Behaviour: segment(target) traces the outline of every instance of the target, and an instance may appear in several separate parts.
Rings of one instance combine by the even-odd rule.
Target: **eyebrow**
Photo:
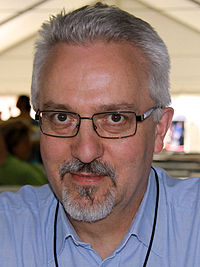
[[[139,109],[135,106],[137,105],[125,103],[120,103],[118,104],[114,104],[102,105],[98,107],[98,111],[104,112],[105,110],[105,112],[108,111],[124,111],[122,110],[126,111],[125,110],[137,112],[138,110]]]
[[[57,110],[66,111],[70,111],[73,109],[69,106],[71,105],[66,104],[62,104],[56,103],[52,101],[48,101],[48,102],[43,104],[43,109],[46,110]]]
[[[97,107],[95,107],[95,113],[99,112],[118,111],[131,111],[138,112],[138,108],[132,103],[133,104],[125,103],[121,103],[117,104],[109,104],[101,105]],[[43,110],[58,110],[70,112],[74,110],[73,109],[69,104],[62,104],[56,103],[53,101],[48,101],[48,102],[43,104]]]

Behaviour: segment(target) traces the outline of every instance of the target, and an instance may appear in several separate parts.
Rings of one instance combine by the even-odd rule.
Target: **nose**
[[[90,120],[82,120],[78,135],[76,136],[72,139],[71,150],[72,157],[79,160],[84,163],[89,163],[101,157],[102,157],[104,151],[102,141],[103,141],[95,132],[92,125],[92,121]]]

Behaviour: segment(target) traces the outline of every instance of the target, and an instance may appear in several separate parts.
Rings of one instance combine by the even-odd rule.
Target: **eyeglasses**
[[[69,138],[74,137],[78,134],[81,124],[81,120],[92,120],[93,129],[99,137],[111,139],[117,139],[129,137],[135,135],[137,130],[137,122],[141,122],[148,118],[157,107],[153,107],[143,114],[137,116],[135,112],[125,111],[95,113],[92,117],[82,117],[77,113],[61,111],[49,110],[37,111],[34,119],[39,121],[40,128],[42,133],[49,136],[64,138]]]

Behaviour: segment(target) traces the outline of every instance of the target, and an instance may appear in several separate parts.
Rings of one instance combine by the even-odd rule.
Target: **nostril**
[[[95,132],[83,131],[86,129],[82,129],[82,131],[80,131],[78,136],[76,136],[76,139],[74,139],[71,145],[71,151],[72,157],[78,159],[83,162],[86,163],[92,162],[94,160],[98,158],[102,157],[103,153],[103,149],[102,140],[97,136]]]

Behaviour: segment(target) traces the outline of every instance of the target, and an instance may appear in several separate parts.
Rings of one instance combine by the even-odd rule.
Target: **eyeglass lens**
[[[113,138],[121,137],[135,134],[136,126],[136,116],[134,112],[107,112],[103,113],[95,114],[90,118],[86,117],[81,118],[78,114],[58,111],[42,111],[40,114],[40,125],[43,133],[54,136],[68,137],[75,136],[79,129],[81,119],[92,119],[94,128],[98,135],[102,137]]]

